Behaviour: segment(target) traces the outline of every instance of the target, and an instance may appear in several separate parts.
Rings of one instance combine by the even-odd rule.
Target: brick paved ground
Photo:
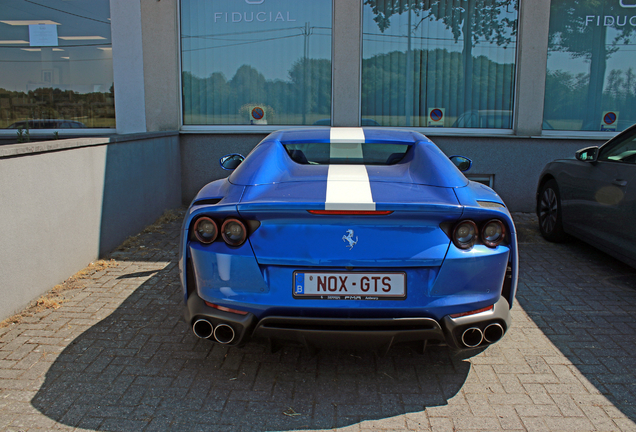
[[[459,355],[439,346],[431,348],[422,356],[406,348],[394,349],[383,359],[363,351],[323,351],[312,357],[301,349],[287,348],[273,355],[255,342],[242,349],[229,349],[196,339],[182,320],[176,254],[179,220],[155,227],[129,244],[130,248],[113,254],[114,264],[87,270],[79,288],[63,291],[43,304],[62,306],[32,313],[16,324],[0,328],[0,431],[73,430],[158,431],[167,430],[304,430],[337,428],[344,431],[377,430],[483,431],[506,430],[533,431],[636,431],[635,351],[636,271],[579,242],[562,245],[548,244],[538,237],[532,215],[516,214],[520,234],[521,276],[511,332],[499,343],[479,353]]]

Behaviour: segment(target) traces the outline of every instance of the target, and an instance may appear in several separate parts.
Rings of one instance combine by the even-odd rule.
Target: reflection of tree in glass
[[[10,91],[0,88],[0,128],[5,128],[15,122],[30,119],[67,119],[74,120],[84,123],[87,127],[110,128],[115,127],[115,118],[113,89],[111,85],[111,90],[107,92],[80,93],[70,90],[62,90],[58,88],[42,87],[27,92],[17,91]]]
[[[262,104],[274,109],[267,113],[267,121],[272,124],[302,124],[303,96],[306,92],[307,111],[312,118],[329,117],[331,108],[331,61],[323,59],[309,59],[299,58],[288,72],[289,80],[269,80],[254,67],[246,64],[240,67],[232,78],[228,81],[222,73],[216,72],[205,78],[199,78],[188,72],[183,72],[183,87],[186,124],[238,124],[245,123],[249,120],[241,111],[241,107],[252,104]]]
[[[452,95],[463,94],[464,82],[462,64],[463,54],[438,48],[431,50],[413,50],[414,62],[414,75],[422,78],[421,88],[422,96],[415,108],[411,126],[426,126],[427,106],[445,106],[447,117],[457,117],[464,112],[460,101],[456,101]],[[399,126],[403,124],[397,116],[404,116],[404,95],[406,91],[405,73],[395,65],[406,65],[406,53],[402,51],[394,51],[384,54],[378,54],[363,61],[362,102],[363,116],[373,117],[384,126]],[[474,110],[495,110],[505,117],[511,108],[514,68],[514,63],[498,63],[483,55],[473,57],[473,92],[480,97],[474,101]],[[478,127],[477,123],[469,127]]]
[[[552,0],[549,28],[549,50],[570,53],[573,58],[583,58],[590,62],[586,99],[581,102],[585,104],[583,122],[583,129],[598,129],[602,109],[603,89],[605,78],[607,61],[611,55],[618,51],[620,43],[629,44],[634,27],[626,25],[629,18],[625,13],[627,9],[619,8],[619,2],[610,2],[595,0]],[[612,41],[607,41],[607,32],[608,28],[616,29],[616,35]]]
[[[569,120],[576,121],[584,116],[586,92],[588,85],[589,75],[584,73],[574,74],[560,70],[548,71],[546,82],[546,99],[544,111],[544,118],[549,121],[560,120]],[[553,124],[558,130],[563,128]],[[570,128],[576,128],[574,125]]]
[[[293,97],[298,97],[303,88],[306,90],[307,106],[307,112],[321,114],[330,117],[331,101],[331,64],[330,60],[298,59],[289,71],[289,76],[296,95]],[[308,73],[305,75],[305,68]],[[305,83],[305,76],[307,82]]]
[[[484,40],[504,47],[511,42],[517,31],[517,19],[501,18],[502,11],[511,9],[518,10],[518,0],[472,0],[457,2],[446,0],[405,0],[399,1],[365,0],[364,4],[370,6],[375,16],[374,20],[382,33],[390,26],[390,18],[395,14],[410,12],[416,15],[416,21],[413,26],[413,31],[409,27],[409,32],[414,31],[426,20],[435,20],[440,21],[451,31],[456,43],[463,34],[463,67],[465,80],[464,105],[464,110],[472,109],[473,85],[473,73],[474,69],[472,51],[473,46]]]
[[[547,75],[546,88],[546,100],[544,116],[549,122],[567,121],[565,124],[552,124],[558,129],[577,130],[590,109],[587,105],[587,99],[590,80],[588,72],[575,74],[561,70],[550,70]],[[619,130],[623,130],[636,121],[634,109],[636,105],[636,75],[631,67],[625,71],[618,69],[611,70],[607,75],[607,84],[602,94],[602,104],[600,109],[592,110],[598,114],[592,123],[588,123],[581,129],[589,129],[598,130],[600,122],[601,111],[617,111],[621,113],[621,118],[617,126]]]

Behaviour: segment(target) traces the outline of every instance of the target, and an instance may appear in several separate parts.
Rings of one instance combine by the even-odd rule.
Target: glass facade
[[[38,129],[96,128],[115,128],[115,120],[111,34],[109,0],[39,0],[35,2],[0,0],[0,59],[2,73],[0,73],[0,128],[21,129],[28,127]]]
[[[183,125],[295,125],[330,124],[332,71],[331,62],[332,22],[332,0],[181,0],[181,41],[182,61]]]
[[[551,129],[571,131],[621,131],[636,122],[636,0],[551,0],[548,58],[544,114],[544,129]]]
[[[362,100],[361,108],[363,123],[395,126],[512,129],[513,103],[518,17],[518,0],[364,0],[363,21]]]

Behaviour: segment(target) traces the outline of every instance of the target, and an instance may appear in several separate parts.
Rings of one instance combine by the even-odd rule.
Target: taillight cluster
[[[228,218],[223,221],[220,230],[220,234],[224,242],[230,246],[240,246],[247,240],[247,230],[245,224],[237,218]],[[205,216],[201,216],[194,222],[192,230],[196,239],[203,244],[210,244],[214,242],[219,235],[218,224],[212,218]]]
[[[461,249],[467,250],[472,248],[479,238],[484,245],[491,248],[495,248],[505,240],[506,230],[504,223],[496,218],[483,223],[480,228],[476,223],[471,220],[465,220],[458,223],[454,228],[452,232],[452,240],[455,246]]]

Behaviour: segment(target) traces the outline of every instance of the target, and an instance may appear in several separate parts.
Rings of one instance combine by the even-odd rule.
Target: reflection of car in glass
[[[82,128],[86,128],[85,124],[77,121],[61,119],[33,119],[28,121],[28,129],[59,129]],[[27,127],[26,121],[19,121],[8,126],[8,129],[26,129]]]
[[[491,128],[512,129],[512,111],[506,110],[470,110],[461,114],[456,120],[451,127],[460,128]]]
[[[220,159],[225,169],[234,169],[229,177],[209,183],[198,193],[187,212],[182,229],[179,266],[186,308],[185,319],[198,337],[237,346],[252,338],[268,339],[275,347],[281,342],[296,342],[308,346],[361,346],[387,349],[395,343],[408,342],[424,347],[429,340],[462,349],[488,345],[499,340],[510,326],[510,311],[517,287],[517,252],[515,228],[506,206],[492,189],[466,179],[457,166],[468,170],[471,161],[459,156],[446,157],[430,140],[416,132],[383,128],[314,128],[274,132],[265,138],[239,165],[235,154]]]
[[[581,128],[582,131],[606,131],[604,130],[620,132],[625,130],[634,124],[634,120],[625,120],[622,119],[615,122],[617,123],[610,125],[605,125],[601,126],[601,122],[586,122]]]
[[[380,126],[380,124],[376,121],[372,119],[368,119],[362,118],[361,121],[361,126],[365,127],[366,126]],[[330,126],[331,124],[331,120],[329,119],[321,119],[317,121],[312,125],[321,126]]]
[[[636,124],[599,147],[590,147],[579,150],[573,159],[556,160],[548,164],[541,174],[537,191],[537,211],[541,233],[547,240],[558,242],[566,240],[568,233],[631,265],[636,267],[636,231],[633,227],[636,213]]]
[[[471,110],[463,113],[456,120],[451,127],[460,128],[491,128],[512,129],[512,111],[506,110]],[[548,121],[544,120],[542,124],[542,130],[550,130],[554,129]]]

